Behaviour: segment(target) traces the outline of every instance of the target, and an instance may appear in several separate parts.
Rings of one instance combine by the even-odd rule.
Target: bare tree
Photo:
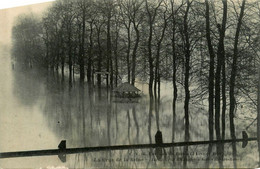
[[[168,25],[169,20],[171,16],[167,16],[168,8],[167,4],[165,4],[164,7],[163,11],[161,11],[162,15],[162,22],[163,20],[162,28],[160,27],[161,32],[158,34],[160,34],[156,39],[157,44],[156,46],[157,50],[156,48],[155,67],[155,71],[154,88],[154,92],[156,95],[157,91],[157,83],[158,85],[158,97],[160,94],[160,58],[159,60],[162,46],[162,42],[164,38],[166,29]],[[155,34],[156,36],[156,33]]]
[[[131,2],[129,1],[123,1],[121,0],[118,2],[120,7],[120,11],[122,22],[127,32],[127,48],[126,52],[127,68],[127,77],[128,83],[130,83],[131,75],[131,67],[130,60],[131,42],[131,10]]]
[[[225,123],[226,105],[226,65],[225,48],[224,41],[226,28],[227,18],[227,0],[224,0],[222,1],[223,5],[223,13],[222,26],[219,31],[220,36],[219,43],[218,55],[221,55],[222,65],[221,63],[222,69],[222,139],[225,139]]]
[[[82,23],[81,34],[81,41],[79,49],[79,55],[78,59],[80,71],[80,78],[81,82],[83,82],[85,78],[85,41],[86,25],[86,12],[87,8],[86,1],[84,0],[79,0],[81,1],[77,1],[77,3],[79,7],[81,14],[82,18],[81,23]]]
[[[149,0],[145,0],[146,6],[146,11],[148,15],[149,34],[148,39],[148,53],[149,71],[149,77],[150,75],[149,82],[149,93],[152,94],[152,88],[154,80],[154,57],[152,55],[152,46],[153,34],[153,30],[155,19],[157,15],[158,10],[161,5],[163,1],[164,0],[160,0],[159,3],[154,6],[149,4],[148,1]]]
[[[189,125],[189,109],[190,93],[189,86],[190,68],[190,61],[191,57],[190,46],[189,32],[188,19],[189,11],[191,7],[191,2],[188,0],[186,0],[186,9],[185,11],[183,24],[184,30],[184,40],[185,44],[184,48],[185,54],[185,77],[184,81],[185,95],[184,107],[185,115],[185,124],[188,125]],[[185,140],[189,140],[189,134],[187,134]]]
[[[236,103],[234,89],[235,91],[235,86],[237,70],[238,49],[238,44],[240,32],[241,27],[242,23],[242,21],[244,14],[246,0],[243,0],[238,20],[235,36],[235,39],[233,53],[233,59],[231,72],[230,83],[230,110],[229,114],[230,122],[230,130],[231,136],[232,138],[236,138],[235,134],[234,121],[234,115],[235,105]]]
[[[132,55],[132,77],[131,82],[133,86],[135,84],[136,74],[136,62],[137,52],[140,40],[140,34],[139,25],[142,23],[143,19],[142,5],[144,2],[143,0],[139,1],[140,0],[136,0],[132,2],[132,11],[130,16],[131,22],[132,22],[134,27],[135,33],[136,36],[133,50]]]
[[[209,92],[209,139],[212,140],[213,140],[213,132],[214,126],[213,128],[214,122],[213,124],[214,108],[214,61],[215,53],[212,45],[210,33],[210,26],[209,9],[209,5],[208,0],[205,0],[206,8],[206,36],[208,45],[208,49],[210,56],[210,61],[209,78],[209,82],[208,86]]]

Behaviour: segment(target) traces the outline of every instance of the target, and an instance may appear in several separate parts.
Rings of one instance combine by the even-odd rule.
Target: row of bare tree
[[[69,82],[72,83],[74,75],[79,72],[80,80],[84,81],[86,75],[88,83],[94,81],[94,72],[108,72],[106,79],[107,84],[110,83],[112,87],[117,86],[125,76],[129,83],[134,85],[136,81],[147,81],[149,85],[149,92],[160,95],[160,88],[161,80],[172,80],[173,86],[173,106],[175,111],[178,89],[184,89],[185,93],[184,108],[186,123],[189,124],[189,109],[190,101],[197,104],[201,103],[208,106],[209,118],[209,130],[210,140],[214,139],[214,123],[216,132],[216,139],[225,139],[225,127],[226,111],[229,110],[230,125],[234,124],[234,114],[239,105],[253,105],[256,109],[257,68],[259,61],[259,48],[260,32],[258,28],[260,18],[259,13],[260,5],[258,1],[251,1],[241,0],[237,1],[179,0],[75,0],[58,0],[46,12],[42,18],[34,16],[21,16],[13,29],[13,55],[17,61],[26,65],[44,66],[53,70],[59,70],[64,78],[64,71],[68,70]],[[99,87],[101,84],[101,75],[97,74],[97,79]],[[222,134],[219,129],[222,120]],[[234,127],[230,133],[235,133]],[[203,101],[208,99],[207,104]]]

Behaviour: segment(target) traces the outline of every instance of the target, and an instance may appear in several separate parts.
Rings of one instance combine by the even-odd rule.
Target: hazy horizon
[[[0,31],[0,38],[1,36],[0,43],[0,48],[10,48],[11,42],[12,27],[14,24],[15,19],[20,15],[22,14],[26,14],[33,13],[39,15],[40,15],[54,2],[52,1],[53,2],[48,2],[40,3],[29,5],[17,7],[10,8],[4,9],[0,9],[0,26],[1,24]]]

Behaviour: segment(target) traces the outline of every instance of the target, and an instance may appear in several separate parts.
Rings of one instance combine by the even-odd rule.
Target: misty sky
[[[3,9],[15,7],[28,5],[40,3],[52,1],[55,1],[53,0],[11,0],[7,1],[0,1],[0,9]]]
[[[43,3],[37,4],[24,6],[11,8],[5,9],[0,9],[0,48],[3,47],[7,46],[10,47],[11,37],[11,33],[12,27],[14,23],[16,17],[22,14],[27,14],[31,13],[40,14],[44,12],[52,3],[53,2],[45,2],[47,3]],[[40,1],[44,1],[42,0],[37,0]]]

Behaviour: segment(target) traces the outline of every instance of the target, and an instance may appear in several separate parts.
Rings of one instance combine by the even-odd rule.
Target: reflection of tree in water
[[[190,136],[189,131],[190,133],[189,128],[189,122],[187,122],[188,120],[186,119],[190,117],[188,116],[186,117],[185,118],[185,142],[189,142],[190,140]],[[184,154],[183,159],[183,167],[186,168],[187,168],[187,162],[188,158],[187,160],[188,156],[188,146],[184,146],[183,151]]]
[[[57,74],[48,73],[50,74],[47,76],[36,77],[32,76],[22,78],[22,75],[15,74],[16,80],[20,80],[20,85],[14,88],[25,88],[25,86],[32,87],[31,94],[35,95],[31,104],[34,104],[38,97],[45,101],[45,105],[43,108],[44,116],[47,120],[49,128],[61,139],[66,139],[68,143],[68,147],[73,147],[94,146],[111,145],[155,143],[154,136],[158,129],[162,131],[164,143],[173,141],[178,142],[187,140],[186,136],[189,130],[189,141],[207,140],[208,121],[203,110],[199,110],[190,105],[190,115],[189,113],[190,122],[189,127],[185,124],[182,104],[177,104],[175,116],[172,111],[172,104],[167,100],[159,99],[157,100],[144,97],[139,104],[127,103],[113,103],[110,98],[110,93],[105,90],[101,89],[101,92],[87,84],[81,85],[76,81],[72,88],[69,88],[68,83],[62,81]],[[166,148],[167,157],[174,158],[168,154],[188,152],[183,158],[187,160],[186,162],[173,160],[167,161],[162,160],[158,161],[154,153],[155,149],[120,151],[112,151],[96,153],[89,153],[74,155],[68,158],[69,164],[74,164],[75,160],[79,160],[81,165],[89,166],[89,164],[101,167],[107,165],[114,166],[133,167],[137,166],[150,167],[157,166],[155,167],[176,166],[182,167],[199,166],[208,166],[202,161],[189,161],[189,153],[196,151],[207,153],[207,146],[185,148],[187,147],[175,147],[174,151]],[[145,156],[148,160],[141,162],[132,161],[124,162],[91,162],[95,157],[102,158],[134,158],[139,156],[133,152],[148,154]],[[43,91],[45,85],[45,91],[35,94],[33,90],[39,91],[40,84],[43,84]],[[30,94],[24,94],[25,98],[30,96]],[[214,146],[212,152],[216,152]],[[242,151],[238,148],[237,153]],[[172,132],[172,138],[169,137]],[[168,127],[172,125],[172,129]],[[28,80],[29,77],[33,79]],[[213,166],[220,166],[215,164]]]
[[[19,67],[16,68],[16,69],[12,71],[14,79],[13,84],[13,92],[16,98],[24,105],[28,106],[32,106],[36,103],[39,98],[39,92],[43,91],[41,90],[42,85],[41,81],[44,80],[46,71],[43,71],[43,72],[32,69],[19,69]]]
[[[136,139],[138,143],[139,137],[139,126],[136,113],[136,106],[134,105],[132,109],[133,118],[135,123],[136,129]]]

